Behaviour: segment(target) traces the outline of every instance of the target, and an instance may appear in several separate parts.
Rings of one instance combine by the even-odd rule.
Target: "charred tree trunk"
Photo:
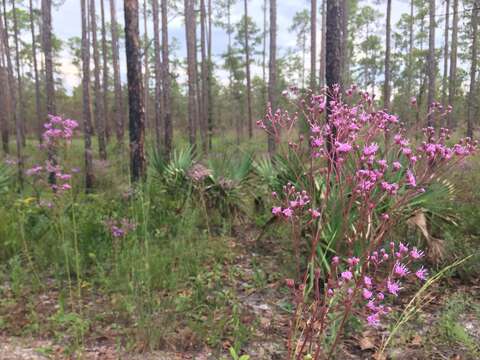
[[[452,40],[451,41],[450,65],[449,78],[448,101],[448,104],[453,106],[455,101],[457,86],[457,59],[458,37],[458,24],[459,20],[458,13],[458,0],[453,0]],[[448,127],[452,129],[456,125],[454,121],[453,113],[449,112],[447,119],[447,123]]]
[[[341,5],[340,10],[340,16],[341,26],[340,24],[341,32],[341,48],[340,52],[341,70],[341,81],[342,85],[346,85],[347,81],[349,77],[348,70],[349,72],[349,65],[348,42],[348,19],[349,15],[348,10],[348,0],[340,0]]]
[[[108,101],[108,66],[107,47],[106,30],[105,15],[105,11],[104,0],[100,0],[101,14],[101,23],[102,45],[102,73],[103,77],[102,82],[102,94],[104,115],[105,133],[107,143],[110,140],[111,130],[110,121],[111,123]]]
[[[268,102],[271,107],[273,112],[276,111],[277,104],[276,89],[277,84],[276,83],[277,61],[276,56],[276,39],[277,33],[276,24],[277,26],[276,17],[277,17],[276,0],[270,0],[270,38],[269,61],[269,72],[268,95]],[[276,147],[276,141],[271,128],[270,127],[268,135],[268,151],[271,157],[275,153]]]
[[[186,35],[187,53],[187,64],[188,86],[188,132],[190,145],[195,148],[196,144],[196,115],[197,111],[196,96],[195,89],[196,91],[196,73],[195,54],[196,50],[195,37],[195,25],[194,2],[193,0],[184,0],[185,10]]]
[[[0,86],[0,107],[4,110],[0,112],[0,126],[2,145],[2,149],[5,154],[9,154],[9,114],[9,107],[8,84],[8,75],[7,70],[4,64],[0,64],[0,84],[5,84],[8,86]],[[3,57],[3,50],[1,45],[0,48],[0,57]],[[2,41],[0,39],[0,44]]]
[[[476,0],[473,5],[471,22],[472,36],[471,57],[470,78],[470,82],[468,98],[467,113],[467,129],[466,136],[472,138],[474,134],[474,122],[476,102],[476,93],[477,89],[476,84],[477,62],[478,30],[478,13],[480,6],[480,0]]]
[[[390,65],[391,43],[391,14],[392,0],[387,0],[387,4],[386,27],[386,44],[385,59],[384,92],[383,96],[384,98],[384,109],[388,110],[390,107],[391,88],[390,83]]]
[[[52,33],[52,23],[51,14],[52,0],[42,0],[43,47],[45,71],[46,105],[47,114],[54,115],[56,114],[55,88],[54,79],[54,65],[53,56]],[[49,148],[48,157],[51,164],[56,164],[56,155],[53,149]],[[52,172],[49,176],[49,183],[53,185],[56,181],[55,174]]]
[[[129,110],[130,155],[131,159],[131,176],[133,183],[146,177],[146,164],[144,150],[145,127],[144,94],[142,79],[141,59],[140,52],[139,19],[139,11],[138,0],[124,0],[125,27],[126,49],[127,67]]]
[[[31,35],[32,41],[32,55],[34,75],[35,91],[35,104],[36,116],[37,124],[36,122],[37,138],[41,144],[43,140],[42,136],[43,130],[43,123],[41,107],[40,92],[40,83],[39,78],[37,57],[36,40],[35,30],[34,17],[33,1],[29,0],[30,24]]]
[[[2,141],[2,149],[5,154],[9,154],[9,127],[11,110],[10,109],[10,91],[8,71],[5,58],[7,56],[4,42],[5,38],[3,27],[3,19],[2,12],[0,9],[0,83],[5,85],[0,87],[0,106],[3,111],[0,111],[0,129]]]
[[[55,90],[54,79],[54,65],[53,56],[51,12],[52,0],[42,0],[42,12],[43,34],[43,47],[45,66],[45,71],[47,114],[56,114]]]
[[[341,46],[342,42],[341,33],[342,35],[341,26],[341,0],[326,0],[327,5],[326,28],[326,85],[329,89],[330,94],[334,85],[341,85]]]
[[[310,89],[315,92],[316,86],[316,63],[317,59],[316,57],[317,53],[316,48],[316,43],[317,21],[317,0],[311,0],[311,35],[310,40],[311,44],[310,49],[311,54],[310,69]]]
[[[172,150],[173,136],[173,131],[171,113],[171,81],[169,69],[169,55],[168,22],[168,11],[167,0],[161,0],[162,34],[162,62],[163,84],[164,123],[165,143],[165,154],[166,158],[169,158]]]
[[[157,151],[161,151],[161,142],[162,144],[161,135],[162,111],[162,74],[161,53],[160,36],[160,32],[159,9],[158,0],[153,0],[152,3],[153,20],[154,40],[154,47],[155,69],[155,125],[156,145]]]
[[[94,109],[96,130],[98,139],[99,153],[100,159],[106,160],[107,156],[106,150],[105,127],[103,101],[101,91],[100,73],[101,69],[99,51],[97,39],[96,12],[95,0],[91,0],[90,5],[90,18],[93,54],[94,66]]]
[[[435,46],[435,0],[429,0],[429,39],[428,62],[428,84],[427,107],[427,126],[433,126],[434,122],[434,115],[430,109],[431,105],[435,100],[435,85],[436,69]]]
[[[92,146],[92,134],[93,130],[92,125],[90,102],[90,51],[88,33],[87,16],[88,18],[86,0],[81,0],[81,12],[82,34],[81,56],[82,58],[82,88],[83,110],[84,144],[85,170],[85,184],[86,192],[90,192],[92,190],[94,182]]]
[[[113,111],[115,120],[116,136],[118,142],[121,146],[123,143],[125,124],[125,118],[124,105],[122,93],[122,88],[120,76],[120,61],[119,50],[118,29],[118,25],[116,17],[116,9],[115,0],[110,0],[111,31],[112,45],[113,80],[114,84],[114,100]]]
[[[247,117],[248,125],[248,135],[251,140],[253,133],[253,117],[252,113],[251,90],[251,86],[250,63],[250,52],[248,34],[249,34],[248,25],[248,0],[244,0],[244,14],[245,12],[244,20],[245,18],[244,24],[245,30],[244,28],[245,36],[244,40],[245,42],[245,56],[246,64],[245,62],[246,70],[246,80],[247,102],[247,109],[248,119]]]

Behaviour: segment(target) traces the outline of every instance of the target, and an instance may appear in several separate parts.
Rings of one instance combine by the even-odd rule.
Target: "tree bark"
[[[427,126],[434,126],[434,114],[430,110],[431,105],[435,100],[435,85],[436,69],[435,46],[435,0],[429,0],[429,40],[428,63],[428,86],[427,109],[428,112],[427,117]]]
[[[144,149],[145,125],[144,92],[142,78],[142,71],[140,51],[139,18],[139,11],[138,0],[124,0],[125,29],[127,68],[129,109],[129,125],[131,168],[131,176],[133,183],[145,178],[146,174],[146,165]]]
[[[195,37],[195,25],[194,2],[193,0],[184,0],[185,12],[186,33],[187,55],[187,64],[188,86],[188,131],[190,144],[194,149],[196,145],[196,128],[195,124],[197,120],[196,115],[197,109],[195,87],[196,79],[196,73],[195,54],[196,50]]]
[[[341,30],[341,7],[340,0],[326,0],[327,5],[326,26],[326,85],[330,90],[335,85],[341,85],[341,65],[342,61],[341,56],[341,43],[342,45]]]
[[[173,136],[173,131],[171,113],[171,81],[169,69],[169,51],[168,44],[169,46],[168,31],[168,11],[167,0],[161,0],[162,34],[162,62],[163,84],[164,124],[165,140],[165,155],[167,159],[169,158],[172,150]]]
[[[264,106],[267,102],[267,91],[266,64],[266,58],[267,36],[267,0],[264,0],[263,13],[263,39],[262,62],[262,74],[263,86],[262,90],[263,100],[263,104]]]
[[[387,4],[386,27],[386,44],[385,59],[384,92],[383,96],[384,98],[384,109],[388,110],[390,106],[391,89],[390,84],[390,65],[391,43],[391,10],[392,0],[387,0]]]
[[[453,0],[452,40],[451,41],[450,64],[449,79],[448,104],[453,106],[455,101],[457,86],[457,58],[458,36],[458,24],[459,20],[458,13],[458,0]],[[454,121],[453,113],[451,111],[447,117],[447,126],[451,129],[456,125]]]
[[[10,92],[11,93],[9,78],[9,72],[6,59],[9,55],[7,51],[5,40],[6,41],[3,24],[3,15],[0,9],[0,83],[5,85],[0,87],[0,104],[2,111],[0,111],[0,128],[2,140],[2,149],[5,154],[9,154],[9,127],[11,110],[10,106],[11,102]]]
[[[444,52],[443,67],[442,90],[442,102],[443,108],[447,106],[448,71],[448,66],[449,44],[449,22],[450,4],[450,0],[445,0],[445,18],[444,41]]]
[[[268,95],[268,100],[273,112],[275,112],[277,107],[276,84],[277,61],[276,56],[276,40],[277,32],[276,25],[277,27],[276,16],[277,18],[276,0],[270,0],[270,38],[269,61],[269,72]],[[276,145],[275,139],[272,130],[274,130],[270,127],[268,135],[268,151],[271,157],[275,153]]]
[[[310,38],[311,42],[310,56],[311,54],[310,69],[310,89],[315,92],[316,86],[316,63],[317,59],[316,57],[317,53],[316,48],[316,43],[317,21],[317,0],[311,0],[311,34]]]
[[[253,117],[252,113],[251,92],[251,85],[250,62],[250,54],[249,41],[248,36],[249,38],[248,19],[248,0],[244,0],[244,22],[245,30],[244,28],[245,36],[245,59],[246,75],[247,107],[248,135],[251,140],[253,133]]]
[[[474,122],[476,102],[476,93],[477,89],[476,84],[477,60],[478,32],[478,13],[480,6],[480,0],[476,0],[473,5],[471,22],[472,34],[471,58],[470,77],[470,82],[468,98],[467,113],[467,129],[466,136],[472,138],[474,134]]]
[[[50,114],[56,114],[55,90],[54,79],[54,68],[52,38],[52,23],[51,14],[52,0],[42,0],[42,12],[43,34],[43,47],[45,66],[46,97],[47,113]]]
[[[207,85],[208,87],[207,91],[208,105],[208,120],[207,118],[208,126],[208,134],[209,150],[213,149],[212,148],[213,126],[213,106],[212,81],[213,62],[212,61],[212,7],[212,0],[208,0],[208,50],[207,54],[208,62]]]
[[[111,129],[110,122],[111,122],[108,101],[108,76],[109,72],[108,70],[107,43],[106,34],[105,11],[104,0],[100,0],[101,14],[101,23],[102,45],[102,73],[103,77],[102,82],[102,95],[103,103],[105,131],[106,141],[108,142],[110,138],[111,133]]]
[[[153,23],[154,35],[154,47],[155,69],[155,125],[156,145],[157,151],[161,151],[161,134],[162,112],[162,66],[161,61],[160,32],[159,9],[158,0],[152,0]]]
[[[90,18],[93,54],[94,66],[94,112],[96,129],[98,141],[100,159],[106,160],[107,156],[106,150],[105,129],[103,101],[101,91],[100,73],[101,69],[99,51],[97,39],[96,12],[95,0],[90,0]]]
[[[325,85],[325,78],[326,56],[326,52],[325,54],[326,48],[326,0],[322,0],[322,17],[321,40],[320,57],[319,76],[319,88],[322,89]]]
[[[149,61],[149,48],[148,29],[147,25],[148,15],[147,4],[148,4],[147,0],[144,0],[143,6],[143,10],[144,40],[144,49],[143,53],[144,61],[144,97],[145,119],[145,126],[148,130],[150,127],[150,120],[149,99],[149,80],[150,76]]]
[[[33,1],[29,0],[30,26],[32,42],[32,55],[34,75],[35,91],[35,103],[36,117],[37,123],[36,122],[37,137],[40,143],[44,142],[43,141],[42,135],[43,131],[43,118],[41,109],[40,90],[40,83],[39,78],[37,57],[35,29],[34,18],[33,13],[34,15]]]
[[[7,62],[8,79],[10,94],[11,105],[10,109],[12,110],[15,129],[16,141],[16,149],[17,163],[18,177],[20,188],[23,188],[23,173],[24,167],[22,149],[22,145],[21,130],[19,118],[19,112],[17,104],[17,94],[16,83],[13,72],[13,68],[10,51],[9,40],[6,4],[6,0],[3,0],[3,18],[2,29],[4,46]]]
[[[413,71],[413,51],[414,33],[413,35],[414,27],[414,0],[410,0],[410,11],[409,34],[409,38],[408,63],[407,68],[408,66],[407,81],[407,90],[408,102],[412,94]]]
[[[19,34],[17,14],[17,10],[15,4],[15,0],[10,1],[12,5],[13,23],[13,34],[15,50],[16,69],[17,81],[18,105],[18,115],[17,119],[18,127],[18,131],[20,131],[21,142],[21,146],[25,148],[26,142],[25,112],[25,108],[23,92],[23,84],[21,72],[20,56],[19,41]]]
[[[87,16],[88,18],[86,0],[81,0],[82,45],[81,47],[82,67],[82,88],[83,110],[84,144],[85,170],[85,186],[86,192],[90,192],[92,190],[94,182],[92,146],[92,117],[90,105],[90,51],[88,33]]]
[[[202,114],[201,112],[202,123],[201,121],[202,141],[203,148],[204,154],[208,152],[209,145],[208,132],[208,111],[209,105],[208,100],[208,70],[206,42],[206,9],[205,0],[200,0],[200,30],[201,66],[201,89],[200,98],[202,106],[201,105]]]
[[[2,149],[5,154],[9,154],[9,107],[8,84],[8,75],[6,67],[2,66],[5,64],[0,64],[0,84],[6,84],[6,86],[0,86],[0,106],[3,111],[0,111],[0,127],[2,142]],[[0,47],[0,57],[4,58],[3,57],[3,50],[1,45]],[[0,38],[0,43],[3,42]]]
[[[349,18],[348,9],[348,0],[340,0],[341,4],[340,10],[341,30],[341,81],[342,85],[346,85],[347,81],[349,77],[349,65],[348,42],[348,16]]]
[[[116,9],[115,0],[110,0],[111,31],[112,45],[113,80],[114,84],[114,101],[113,110],[115,122],[117,142],[122,146],[123,142],[125,125],[125,118],[124,105],[122,93],[122,88],[120,76],[120,60],[119,51],[118,26],[116,16]]]

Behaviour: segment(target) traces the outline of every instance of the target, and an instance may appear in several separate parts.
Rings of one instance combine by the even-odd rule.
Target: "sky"
[[[288,49],[296,47],[296,36],[289,30],[294,14],[298,11],[310,8],[310,0],[277,0],[277,15],[278,37],[277,42],[280,54]],[[80,0],[64,0],[64,4],[54,11],[52,15],[54,32],[58,37],[65,41],[72,37],[81,37]],[[72,63],[72,57],[68,49],[64,49],[61,55],[60,68],[65,88],[69,90],[79,84],[80,80],[77,68]],[[176,38],[179,45],[177,55],[181,58],[186,57],[184,23],[182,16],[175,16],[170,14],[169,33],[170,39]],[[215,27],[212,36],[213,55],[218,57],[227,49],[227,37],[223,29]],[[260,29],[263,29],[263,0],[249,0],[249,14]],[[401,14],[409,11],[408,0],[393,0],[392,9],[392,22],[393,26],[399,19]],[[243,14],[243,0],[237,0],[232,11],[232,23],[238,22]],[[385,1],[372,0],[363,0],[362,5],[370,3],[384,15]],[[123,0],[116,0],[117,12],[117,20],[123,24]],[[122,43],[121,54],[121,64],[122,80],[126,79],[125,70],[124,49]],[[110,18],[109,7],[109,0],[105,0],[106,18],[108,22]],[[216,75],[223,79],[227,79],[224,71],[218,69]],[[153,35],[153,25],[150,20],[148,24],[149,37]],[[253,69],[253,74],[260,74],[259,67]],[[99,0],[97,0],[97,13],[99,13]],[[318,30],[320,30],[320,14],[318,20]],[[142,33],[143,25],[143,18],[140,18]],[[321,36],[317,36],[319,42]],[[437,12],[441,11],[440,6]],[[144,2],[140,0],[141,5]]]

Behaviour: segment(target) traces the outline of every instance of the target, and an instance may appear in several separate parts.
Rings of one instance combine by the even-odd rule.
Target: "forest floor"
[[[457,360],[480,359],[480,283],[464,284],[454,279],[435,285],[430,291],[429,302],[414,319],[401,330],[389,348],[387,358],[374,355],[387,331],[386,327],[368,330],[344,340],[338,359],[452,359]],[[277,271],[282,265],[278,263],[279,256],[275,252],[279,248],[272,239],[262,239],[260,243],[256,242],[256,233],[252,232],[240,241],[230,241],[229,246],[234,256],[229,266],[234,275],[229,277],[225,284],[237,295],[239,319],[248,331],[241,352],[250,355],[251,360],[286,359],[286,340],[288,336],[290,295]],[[82,321],[78,319],[59,316],[59,291],[54,282],[46,280],[44,290],[40,293],[26,293],[21,298],[9,296],[8,284],[3,284],[3,293],[8,295],[0,299],[0,360],[41,359],[65,359],[70,357],[64,344],[68,342],[68,331],[62,332],[61,327],[51,328],[52,319],[65,325]],[[234,339],[222,338],[222,351],[215,350],[202,343],[188,327],[178,329],[166,342],[164,351],[144,351],[141,345],[129,346],[127,352],[124,340],[130,332],[128,323],[111,313],[109,304],[113,300],[104,294],[96,294],[92,292],[83,299],[83,315],[91,318],[81,346],[83,359],[101,359],[164,360],[187,359],[208,360],[229,359],[228,350],[234,343]],[[398,303],[395,307],[401,308],[406,304]]]

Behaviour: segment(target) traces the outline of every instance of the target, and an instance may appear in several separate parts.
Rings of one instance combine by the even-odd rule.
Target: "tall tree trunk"
[[[208,0],[208,50],[207,54],[208,62],[207,85],[208,87],[207,91],[208,107],[208,134],[209,150],[213,149],[212,148],[213,126],[213,106],[212,81],[213,64],[212,59],[212,5],[212,0]]]
[[[248,36],[249,38],[248,19],[248,0],[244,0],[244,11],[245,15],[244,17],[245,47],[245,56],[246,64],[245,62],[246,70],[247,100],[248,128],[248,135],[251,140],[253,133],[253,117],[252,113],[251,92],[251,86],[250,63],[250,54],[249,41]]]
[[[144,40],[144,49],[143,53],[144,59],[144,89],[145,95],[144,93],[145,119],[145,126],[148,130],[150,127],[150,121],[149,98],[149,80],[150,76],[149,61],[149,48],[148,29],[147,25],[148,15],[148,4],[147,0],[144,0],[143,6],[143,10]]]
[[[476,93],[477,89],[476,84],[477,60],[478,32],[478,13],[480,6],[480,0],[476,0],[473,5],[471,21],[472,35],[471,57],[470,78],[470,82],[468,98],[467,113],[467,129],[466,136],[472,138],[474,134],[474,122],[476,102]]]
[[[172,150],[173,136],[173,131],[171,113],[171,81],[169,69],[169,51],[168,44],[169,46],[168,29],[168,7],[167,0],[161,0],[162,34],[162,62],[163,84],[164,124],[165,140],[165,152],[166,158],[169,158]]]
[[[129,122],[130,144],[131,168],[131,179],[135,182],[146,177],[146,165],[144,149],[145,125],[144,95],[142,77],[140,49],[139,20],[139,11],[138,0],[124,0],[126,50],[128,87],[129,109]]]
[[[447,103],[448,73],[448,66],[449,44],[449,22],[450,4],[450,0],[445,0],[445,18],[444,41],[444,52],[443,67],[442,90],[442,103],[443,107],[447,107]]]
[[[276,0],[270,0],[270,38],[269,61],[269,72],[268,95],[268,101],[271,107],[273,112],[275,112],[277,107],[276,84],[277,61],[276,56],[276,52],[277,30],[276,28],[277,24],[276,19],[277,15]],[[268,134],[268,151],[271,156],[275,153],[276,145],[275,138],[273,134],[273,129],[270,127]]]
[[[267,102],[267,91],[266,64],[266,58],[267,36],[267,0],[264,0],[263,11],[263,39],[262,43],[263,47],[262,54],[262,75],[263,85],[262,90],[263,100],[263,104],[264,106]]]
[[[103,101],[101,91],[100,73],[101,69],[99,51],[97,39],[96,12],[95,0],[90,0],[90,18],[93,54],[94,66],[94,106],[95,122],[98,140],[99,152],[100,158],[105,161],[107,157],[106,149],[105,128]]]
[[[17,11],[15,5],[15,0],[12,0],[13,26],[13,33],[15,48],[16,69],[17,79],[18,103],[18,116],[17,120],[21,138],[21,144],[23,148],[26,144],[26,138],[25,115],[25,107],[23,93],[23,84],[21,72],[20,56],[19,43],[19,33],[18,26]]]
[[[0,86],[0,107],[4,111],[0,111],[0,128],[2,145],[2,149],[5,154],[9,154],[9,105],[8,82],[8,75],[7,70],[4,64],[0,64],[0,83],[6,86]],[[4,41],[0,39],[0,57],[4,58],[3,57],[3,49],[1,43]],[[0,34],[1,37],[1,31]]]
[[[7,35],[4,30],[3,14],[0,9],[0,83],[5,85],[0,87],[0,107],[5,110],[0,112],[0,128],[2,140],[2,147],[5,154],[9,154],[9,127],[12,101],[11,96],[14,90],[10,88],[13,82],[10,81],[11,63],[8,45],[8,40]]]
[[[155,127],[156,143],[157,151],[161,151],[161,142],[162,144],[161,135],[162,111],[162,74],[161,53],[160,40],[159,9],[158,0],[152,0],[153,23],[154,35],[154,47],[155,69]]]
[[[448,104],[453,106],[455,101],[457,86],[457,58],[458,36],[458,24],[459,20],[458,13],[458,0],[453,0],[452,40],[451,41],[450,64],[449,79]],[[448,127],[452,129],[456,125],[454,121],[453,113],[451,111],[447,117],[447,123]]]
[[[195,15],[192,24],[194,30],[193,33],[193,42],[195,47],[195,51],[193,55],[194,71],[195,100],[196,106],[195,110],[196,112],[196,120],[194,124],[195,126],[195,132],[199,131],[200,135],[202,150],[204,149],[206,138],[205,140],[204,125],[204,117],[202,96],[201,79],[201,64],[198,60],[198,53],[197,30],[197,20]],[[196,5],[195,0],[193,0],[193,8]],[[194,14],[196,14],[195,7],[194,9]]]
[[[322,16],[321,39],[320,57],[319,76],[319,85],[320,89],[324,87],[325,85],[325,79],[326,57],[326,0],[322,0]]]
[[[384,98],[384,109],[389,109],[390,105],[391,90],[390,83],[390,65],[391,43],[391,10],[392,0],[387,0],[387,4],[386,27],[386,46],[385,57],[384,92],[383,96]]]
[[[13,68],[10,51],[9,40],[6,4],[6,0],[3,0],[3,18],[2,29],[5,53],[6,54],[7,62],[8,79],[10,94],[11,105],[10,108],[12,110],[16,137],[16,149],[17,163],[18,177],[20,188],[23,188],[23,170],[24,166],[23,162],[22,145],[21,130],[19,118],[19,113],[17,103],[17,93],[16,84],[13,72]]]
[[[429,39],[428,62],[428,85],[427,108],[428,113],[427,116],[427,126],[433,126],[434,122],[434,114],[430,110],[431,105],[435,100],[435,85],[436,69],[435,46],[435,0],[429,0]]]
[[[311,29],[310,43],[311,41],[310,50],[311,59],[310,64],[310,89],[315,92],[316,86],[316,63],[317,59],[316,57],[317,53],[316,48],[317,16],[317,0],[311,0]]]
[[[342,85],[346,86],[349,76],[349,65],[348,42],[348,23],[349,13],[348,0],[341,0],[340,16],[341,22],[341,79]]]
[[[192,147],[196,147],[196,133],[195,129],[197,104],[196,103],[196,92],[195,94],[196,86],[195,87],[196,79],[196,73],[195,54],[196,50],[195,37],[195,25],[194,0],[184,0],[186,32],[187,56],[188,93],[188,124],[189,142]]]
[[[201,66],[201,89],[200,98],[202,106],[201,108],[202,112],[201,114],[202,122],[201,121],[202,141],[203,149],[204,153],[208,153],[208,142],[209,144],[208,135],[208,107],[209,107],[207,90],[208,86],[208,70],[206,42],[206,9],[205,0],[200,0],[200,30]]]
[[[56,106],[55,94],[54,73],[53,49],[52,40],[52,23],[51,14],[52,0],[42,0],[42,8],[43,48],[45,68],[46,105],[47,114],[52,115],[56,115]],[[48,155],[49,162],[52,164],[56,164],[56,155],[54,149],[49,148]],[[52,171],[49,175],[49,183],[53,185],[56,181],[55,175]]]
[[[92,123],[92,117],[90,105],[90,50],[88,34],[88,23],[87,19],[88,17],[86,1],[89,0],[81,0],[81,12],[82,34],[81,56],[82,58],[82,87],[83,109],[84,145],[85,169],[85,184],[86,192],[90,192],[92,190],[94,182],[92,146],[92,134],[93,130]]]
[[[125,125],[125,118],[124,105],[122,93],[122,88],[120,76],[120,59],[119,50],[118,29],[118,25],[116,17],[116,7],[115,0],[110,0],[111,31],[112,45],[113,80],[114,82],[114,102],[113,111],[115,119],[116,135],[118,143],[122,146],[123,142]]]
[[[37,133],[37,137],[40,143],[42,143],[43,121],[42,116],[40,94],[40,85],[38,69],[35,31],[34,16],[33,0],[29,0],[30,29],[31,30],[32,46],[32,55],[34,75],[35,91],[35,106],[37,122],[36,127]]]
[[[341,0],[326,0],[327,5],[326,26],[326,86],[330,89],[335,85],[341,85],[341,66],[342,62],[341,55],[342,33],[341,28],[342,24],[341,13]]]
[[[408,66],[407,81],[407,90],[408,102],[412,94],[413,71],[413,56],[414,34],[413,35],[414,28],[414,0],[410,0],[410,11],[409,34],[408,57],[408,63],[407,68]]]
[[[42,0],[42,12],[43,34],[43,47],[45,66],[45,71],[47,114],[56,114],[55,90],[54,79],[54,68],[52,38],[52,23],[51,14],[52,0]]]
[[[103,108],[104,112],[105,134],[107,142],[109,141],[111,133],[110,118],[110,113],[108,103],[108,61],[106,32],[105,11],[104,0],[100,0],[101,14],[101,23],[102,45],[102,73],[103,77],[102,82],[103,89],[102,90]]]

